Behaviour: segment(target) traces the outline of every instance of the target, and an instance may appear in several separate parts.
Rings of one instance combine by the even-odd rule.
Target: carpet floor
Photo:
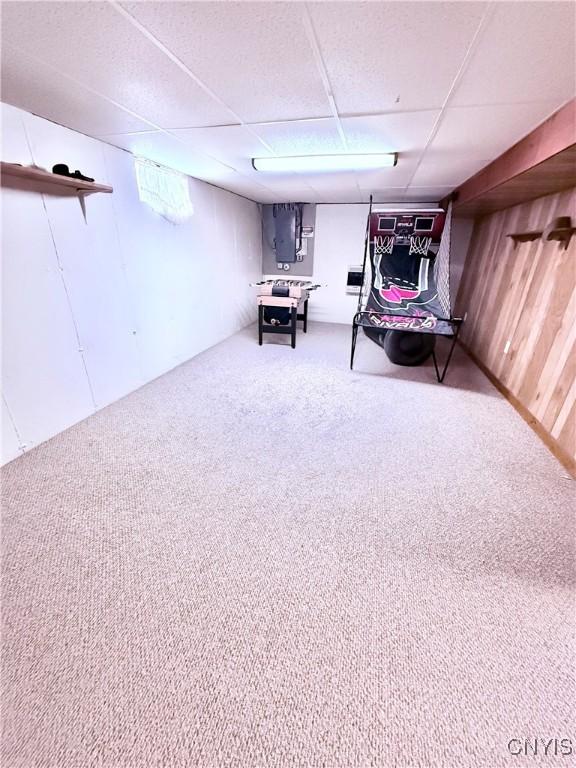
[[[574,483],[522,420],[460,350],[443,386],[436,383],[431,366],[409,369],[391,366],[380,348],[360,337],[355,371],[348,371],[349,327],[313,323],[293,352],[282,337],[268,337],[260,349],[250,327],[7,465],[3,471],[3,757],[3,768],[291,767],[332,768],[496,768],[521,765],[568,765],[575,758],[561,755],[560,739],[575,739]],[[537,756],[516,756],[526,740],[539,739]]]

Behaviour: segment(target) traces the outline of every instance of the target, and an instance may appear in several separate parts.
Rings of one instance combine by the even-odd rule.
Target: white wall
[[[195,214],[187,224],[172,225],[139,201],[131,154],[17,109],[2,104],[2,160],[50,168],[60,161],[114,187],[114,194],[92,194],[85,199],[86,220],[77,196],[58,196],[9,188],[2,188],[2,333],[3,343],[2,464],[223,339],[255,320],[254,294],[247,284],[261,276],[261,223],[257,204],[194,179],[188,180]]]
[[[309,305],[310,319],[321,321],[350,324],[357,308],[358,296],[345,293],[349,265],[362,264],[368,205],[317,205],[316,212],[315,243],[313,281],[325,286],[315,292]]]
[[[306,278],[326,286],[313,293],[309,307],[310,319],[327,322],[351,324],[358,302],[358,296],[345,293],[349,265],[362,265],[368,204],[317,204],[316,209],[314,265],[312,278]],[[451,273],[451,296],[456,296],[471,236],[473,221],[465,219],[452,219]],[[287,277],[297,277],[297,264],[293,272],[285,273]],[[268,278],[278,278],[280,274],[264,276]],[[426,202],[425,207],[434,205]],[[405,207],[415,207],[411,204]]]
[[[452,224],[451,263],[451,289],[452,305],[454,306],[463,274],[467,256],[474,227],[474,219],[470,218],[454,218]]]

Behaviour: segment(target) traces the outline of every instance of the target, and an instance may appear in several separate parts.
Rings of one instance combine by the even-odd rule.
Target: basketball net
[[[412,235],[410,239],[409,255],[416,255],[427,256],[429,247],[431,242],[432,238],[428,237],[421,237]]]
[[[374,236],[374,257],[381,256],[386,254],[390,254],[393,252],[394,242],[394,235],[389,235],[385,236]]]

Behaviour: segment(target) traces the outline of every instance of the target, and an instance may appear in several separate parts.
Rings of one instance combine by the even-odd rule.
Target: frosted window
[[[185,221],[193,215],[193,207],[189,196],[188,179],[185,175],[146,160],[136,159],[135,164],[140,200],[148,205],[165,218],[174,223],[180,223]]]

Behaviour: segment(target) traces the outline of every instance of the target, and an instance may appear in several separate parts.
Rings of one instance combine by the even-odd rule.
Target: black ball
[[[391,362],[397,365],[410,366],[416,366],[421,364],[429,358],[435,347],[436,338],[432,334],[394,330],[388,330],[383,340],[382,345],[387,355]]]
[[[363,330],[365,334],[369,339],[383,348],[384,348],[384,341],[387,331],[388,330],[380,330],[373,328],[364,326]]]

